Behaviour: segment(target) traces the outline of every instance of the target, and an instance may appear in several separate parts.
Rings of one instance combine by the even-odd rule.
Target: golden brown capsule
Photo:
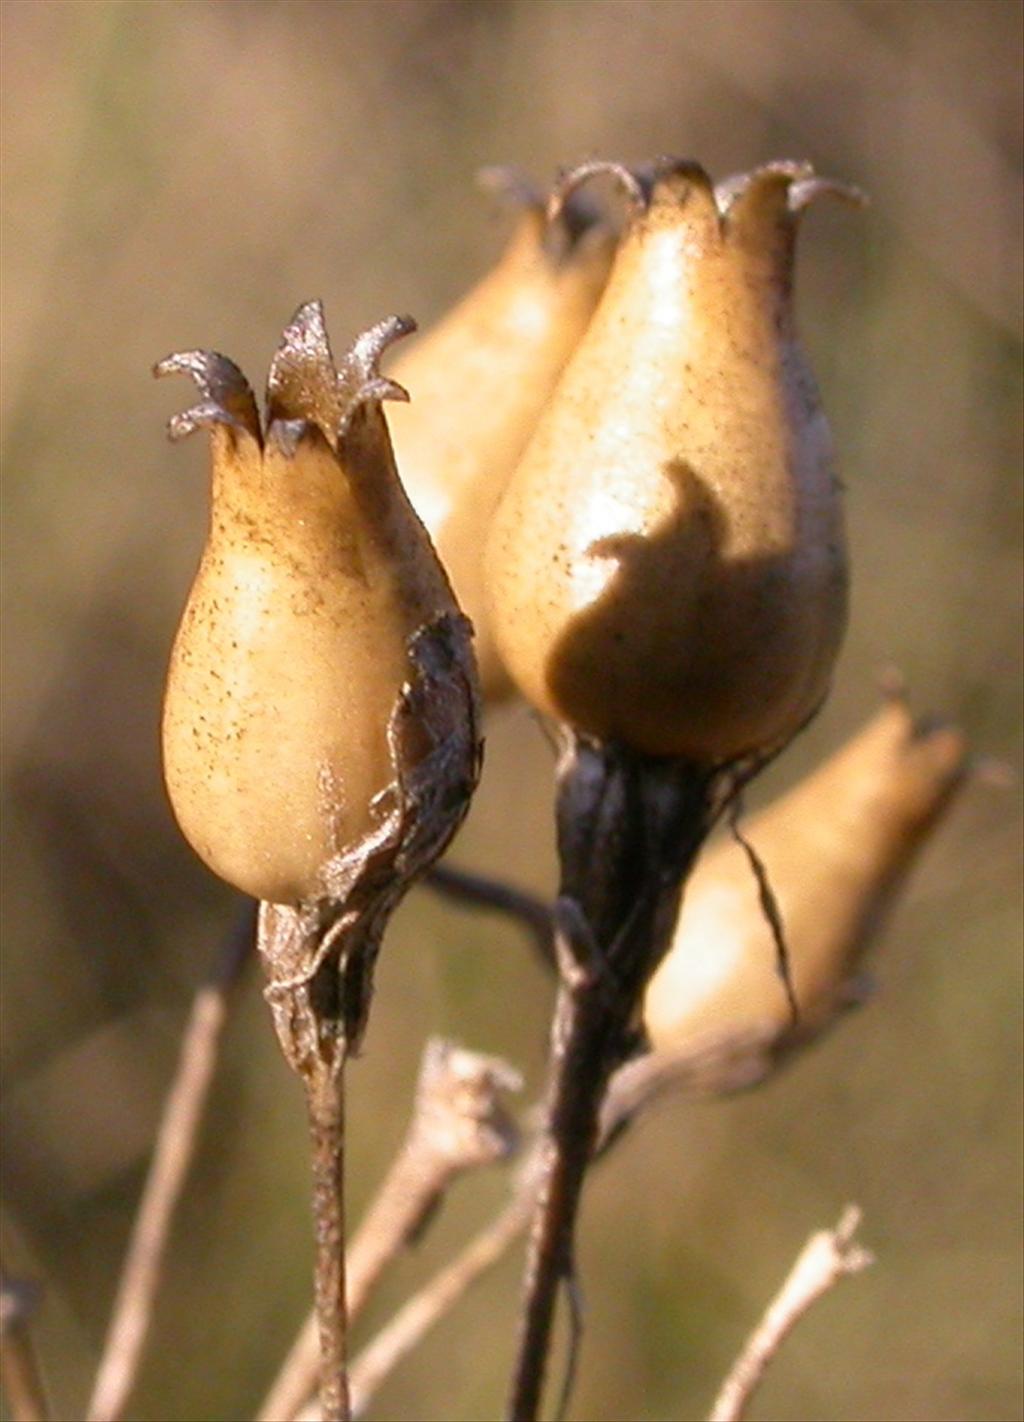
[[[964,738],[954,726],[913,722],[904,701],[893,698],[850,741],[797,786],[751,820],[744,832],[762,862],[783,923],[801,1030],[809,1030],[832,1014],[862,954],[919,851],[963,782],[967,759]],[[656,1048],[684,1048],[709,1034],[763,1030],[770,1039],[790,1026],[789,1002],[776,968],[775,944],[745,851],[737,842],[721,841],[700,861],[689,883],[672,946],[647,989],[644,1014],[647,1031]]]
[[[395,317],[362,334],[336,371],[318,303],[309,303],[291,321],[270,369],[265,436],[251,390],[237,367],[214,352],[189,352],[163,360],[156,373],[188,372],[201,388],[202,403],[171,421],[172,437],[208,426],[212,449],[212,505],[207,543],[174,645],[164,705],[163,742],[166,782],[181,829],[208,867],[249,895],[281,903],[307,902],[327,892],[336,863],[361,839],[379,833],[418,763],[435,755],[437,797],[451,799],[434,835],[445,842],[463,813],[476,773],[475,687],[466,620],[460,617],[445,574],[397,476],[380,402],[406,395],[377,371],[380,353],[413,323]],[[437,694],[425,699],[422,686],[434,676]]]
[[[792,308],[792,265],[799,213],[817,193],[839,191],[802,164],[772,163],[717,188],[697,164],[665,160],[646,178],[609,164],[589,164],[565,180],[570,188],[594,172],[613,171],[633,195],[633,213],[601,302],[558,386],[494,516],[487,554],[488,592],[499,651],[522,692],[543,712],[591,735],[622,742],[637,750],[718,765],[783,744],[814,711],[825,695],[845,624],[847,569],[839,488],[833,468],[831,442],[812,376],[796,339]]]
[[[522,209],[512,238],[496,266],[434,327],[422,335],[395,363],[395,377],[411,392],[411,402],[391,411],[389,422],[402,478],[408,494],[432,536],[462,608],[474,622],[476,652],[484,695],[495,699],[513,690],[498,658],[486,613],[482,583],[482,550],[494,509],[564,366],[587,326],[607,277],[615,240],[607,223],[579,199],[571,203],[550,223],[546,218],[543,197],[502,170],[486,170],[490,185],[502,185]]]

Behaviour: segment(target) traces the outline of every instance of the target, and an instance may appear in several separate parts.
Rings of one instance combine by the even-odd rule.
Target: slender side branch
[[[501,912],[518,921],[530,937],[539,958],[548,969],[554,968],[552,907],[546,901],[527,892],[498,880],[442,863],[434,866],[425,877],[424,882],[444,897]]]
[[[183,1034],[175,1075],[168,1092],[154,1150],[129,1243],[87,1414],[90,1422],[114,1422],[122,1416],[136,1380],[152,1317],[173,1218],[191,1165],[215,1069],[233,990],[253,952],[256,909],[248,907],[220,950],[212,973],[196,994]]]
[[[455,1179],[466,1170],[507,1158],[519,1144],[515,1126],[503,1103],[502,1093],[520,1089],[521,1079],[505,1062],[462,1049],[437,1037],[427,1042],[419,1075],[413,1117],[403,1143],[377,1195],[347,1249],[346,1292],[349,1326],[362,1308],[388,1265],[420,1232]],[[318,1338],[315,1312],[303,1325],[259,1413],[260,1422],[277,1422],[295,1416],[315,1386],[318,1361]]]
[[[374,1394],[396,1365],[467,1290],[473,1283],[499,1261],[528,1225],[533,1196],[529,1191],[519,1191],[486,1228],[477,1234],[457,1256],[431,1280],[427,1287],[412,1297],[354,1360],[351,1374],[353,1418],[362,1418]]]
[[[29,1320],[36,1304],[38,1290],[32,1283],[3,1276],[0,1280],[0,1379],[12,1422],[49,1422],[51,1414],[29,1326]]]
[[[785,1281],[745,1346],[721,1388],[708,1422],[740,1422],[755,1391],[784,1340],[813,1305],[842,1279],[861,1272],[873,1262],[873,1256],[852,1239],[862,1219],[859,1207],[850,1205],[846,1208],[835,1228],[818,1232],[810,1237]]]

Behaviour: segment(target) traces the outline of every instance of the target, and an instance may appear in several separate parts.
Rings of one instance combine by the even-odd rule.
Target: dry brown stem
[[[810,1237],[778,1293],[772,1301],[732,1368],[719,1393],[708,1422],[740,1422],[755,1391],[784,1340],[813,1305],[842,1279],[861,1272],[873,1262],[873,1255],[852,1240],[862,1218],[859,1207],[852,1205],[845,1209],[835,1228],[817,1232]]]
[[[393,1316],[380,1332],[356,1357],[351,1368],[351,1393],[353,1417],[362,1416],[379,1386],[434,1326],[488,1270],[496,1264],[527,1228],[536,1197],[538,1158],[536,1145],[519,1170],[510,1200],[472,1240]],[[750,1087],[760,1081],[772,1067],[771,1043],[763,1034],[749,1031],[709,1039],[682,1052],[652,1052],[632,1060],[614,1074],[602,1109],[598,1153],[602,1153],[620,1139],[625,1129],[656,1097],[673,1088],[695,1095],[722,1094]],[[295,1416],[295,1422],[319,1422],[320,1412],[311,1399]],[[273,1422],[268,1413],[259,1422]]]
[[[316,1064],[303,1076],[310,1130],[313,1217],[315,1241],[314,1296],[319,1346],[320,1404],[324,1422],[346,1422],[350,1415],[347,1372],[347,1325],[345,1268],[344,1146],[345,1142],[344,1083],[345,1051],[339,1050],[327,1061]]]
[[[439,1039],[431,1039],[424,1050],[410,1128],[382,1185],[348,1248],[346,1292],[349,1322],[360,1312],[386,1267],[417,1236],[454,1180],[466,1170],[507,1158],[517,1145],[517,1132],[502,1102],[503,1092],[520,1089],[520,1077],[501,1060],[471,1052]],[[293,1417],[306,1401],[315,1384],[318,1361],[318,1343],[315,1314],[304,1323],[259,1413],[260,1422],[276,1422]]]
[[[30,1283],[5,1276],[0,1279],[0,1379],[12,1422],[49,1422],[51,1414],[28,1322],[36,1305],[37,1289]]]
[[[641,994],[669,944],[684,879],[716,815],[716,775],[682,760],[655,759],[566,731],[558,769],[557,816],[561,878],[555,917],[555,944],[560,983],[553,1021],[545,1122],[540,1142],[541,1180],[528,1249],[518,1343],[508,1406],[510,1422],[534,1422],[540,1407],[558,1289],[564,1283],[575,1297],[574,1234],[584,1177],[597,1141],[601,1107],[610,1075],[630,1053]],[[574,1309],[571,1357],[575,1357],[579,1330]]]
[[[137,1212],[87,1413],[90,1422],[114,1422],[121,1417],[135,1383],[150,1325],[175,1211],[187,1178],[216,1065],[233,989],[250,957],[254,935],[254,913],[250,907],[224,943],[210,977],[197,992],[182,1037],[178,1061],[158,1129],[154,1151]]]
[[[414,1294],[356,1357],[350,1370],[352,1418],[361,1418],[377,1390],[394,1369],[417,1345],[432,1327],[458,1302],[474,1283],[499,1261],[527,1228],[536,1192],[521,1184],[499,1213],[447,1264],[440,1269],[421,1290]],[[315,1398],[307,1398],[306,1403],[288,1422],[321,1422],[321,1414]]]

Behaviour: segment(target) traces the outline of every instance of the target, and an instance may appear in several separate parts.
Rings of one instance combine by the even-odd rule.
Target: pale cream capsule
[[[831,1015],[912,863],[964,780],[967,756],[963,735],[953,726],[915,724],[902,700],[893,699],[852,739],[797,786],[750,820],[743,831],[762,861],[782,919],[802,1031],[810,1030]],[[655,1048],[681,1049],[718,1034],[763,1032],[768,1040],[791,1027],[789,1002],[777,971],[775,941],[759,901],[758,887],[743,846],[724,838],[708,850],[689,881],[672,947],[646,990],[644,1026]]]
[[[651,754],[719,765],[781,745],[807,720],[825,696],[845,625],[847,568],[841,500],[828,428],[795,328],[792,298],[793,258],[799,214],[814,195],[838,189],[815,178],[807,165],[774,162],[716,189],[697,164],[664,161],[646,176],[606,164],[589,164],[566,180],[570,186],[597,172],[613,171],[633,194],[633,212],[601,303],[569,364],[498,507],[487,550],[488,597],[500,654],[523,693],[539,710],[583,732]]]
[[[436,554],[398,479],[380,403],[405,393],[377,373],[380,352],[413,324],[396,317],[363,334],[335,371],[318,302],[301,308],[286,331],[270,372],[265,436],[251,391],[237,366],[212,352],[190,352],[162,361],[157,373],[186,372],[195,378],[205,399],[171,423],[172,436],[208,426],[212,453],[212,501],[208,538],[172,651],[164,705],[163,742],[165,777],[175,814],[188,841],[212,870],[249,895],[282,904],[309,901],[328,891],[332,865],[358,840],[379,830],[404,770],[443,741],[451,751],[443,765],[452,782],[451,831],[460,818],[476,773],[475,684],[466,626]],[[421,671],[413,659],[417,634],[432,627],[465,648],[451,647],[466,696],[436,696],[417,730],[423,746],[411,747],[405,722],[401,747],[395,743],[395,712]]]
[[[395,378],[410,391],[411,401],[389,411],[389,424],[405,489],[431,534],[461,606],[474,624],[476,653],[484,696],[494,701],[514,690],[497,654],[484,600],[482,561],[487,532],[497,504],[563,368],[584,333],[606,281],[616,240],[606,221],[579,201],[548,222],[542,197],[504,175],[521,210],[512,238],[496,265],[441,320],[401,353],[394,366]]]

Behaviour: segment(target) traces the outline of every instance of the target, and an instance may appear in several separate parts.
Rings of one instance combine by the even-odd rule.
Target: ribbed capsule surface
[[[845,624],[847,571],[842,512],[831,442],[813,378],[797,340],[792,309],[793,253],[799,214],[810,198],[833,187],[814,178],[806,165],[774,163],[715,188],[695,163],[663,162],[645,179],[614,168],[633,193],[634,211],[601,303],[556,390],[495,515],[487,553],[488,596],[500,654],[523,692],[540,710],[589,734],[621,741],[643,752],[718,764],[783,743],[824,697]],[[610,165],[589,165],[572,182]]]
[[[512,238],[495,267],[434,327],[423,333],[397,360],[393,373],[412,395],[409,403],[393,409],[389,421],[403,483],[433,539],[464,611],[474,623],[476,653],[485,697],[498,700],[513,688],[497,654],[483,595],[483,548],[494,510],[562,370],[586,328],[605,284],[614,247],[614,234],[597,213],[578,201],[549,223],[543,198],[523,183],[511,193],[521,210]]]
[[[293,904],[323,893],[332,860],[380,825],[383,799],[393,791],[400,772],[391,724],[404,690],[416,673],[409,650],[417,631],[446,619],[462,624],[445,574],[399,482],[379,401],[405,394],[376,371],[379,353],[412,323],[396,317],[363,334],[336,371],[318,302],[301,308],[285,333],[269,374],[265,436],[249,386],[232,362],[210,352],[191,352],[162,361],[156,372],[186,371],[196,379],[204,399],[170,424],[172,436],[208,426],[212,453],[211,514],[207,542],[173,647],[164,703],[163,736],[165,779],[183,833],[210,868],[243,891],[260,899]],[[471,698],[461,707],[437,698],[434,723],[421,726],[424,741],[450,739],[454,780],[467,769],[475,753]]]
[[[829,1015],[919,851],[964,782],[968,754],[962,733],[950,725],[915,723],[902,700],[886,703],[859,733],[803,781],[751,820],[744,832],[763,863],[783,923],[801,1028],[807,1030]],[[790,1026],[789,1002],[776,969],[775,945],[746,853],[738,843],[724,839],[708,851],[689,882],[672,946],[647,989],[644,1022],[655,1047],[683,1049],[710,1034],[762,1030],[779,1033]]]

